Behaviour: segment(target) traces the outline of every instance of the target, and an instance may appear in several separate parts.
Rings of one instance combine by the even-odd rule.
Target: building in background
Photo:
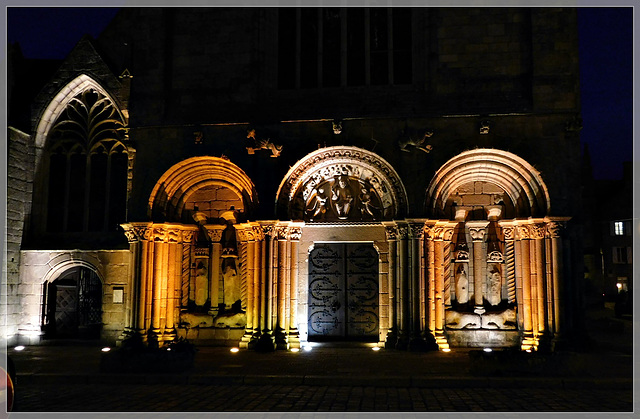
[[[576,9],[552,8],[124,8],[96,40],[85,37],[56,69],[20,60],[16,51],[10,65],[8,300],[4,335],[9,341],[36,343],[49,338],[82,337],[117,341],[135,333],[160,344],[182,336],[201,344],[237,345],[259,349],[291,349],[311,341],[367,341],[391,348],[418,350],[470,346],[552,348],[585,335],[582,248],[580,129]]]

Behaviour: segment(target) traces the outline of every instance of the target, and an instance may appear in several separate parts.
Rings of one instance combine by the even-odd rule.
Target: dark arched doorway
[[[66,271],[53,281],[45,284],[45,304],[44,329],[46,338],[99,338],[102,325],[102,282],[94,271],[86,267],[75,267]]]

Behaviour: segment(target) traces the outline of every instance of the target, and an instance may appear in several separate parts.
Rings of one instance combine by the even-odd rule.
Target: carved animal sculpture
[[[516,330],[516,313],[514,309],[508,309],[500,313],[489,313],[482,315],[482,328],[485,329]]]
[[[214,319],[214,323],[216,327],[221,327],[240,328],[246,325],[246,313],[234,313],[232,314],[222,314],[218,316]]]
[[[280,155],[284,145],[276,145],[271,142],[269,138],[265,139],[257,139],[256,136],[255,130],[249,130],[247,136],[248,139],[253,139],[255,146],[253,147],[246,147],[248,154],[255,154],[255,151],[262,149],[267,149],[271,151],[271,157],[276,158]]]
[[[482,323],[480,315],[472,313],[462,313],[455,311],[451,310],[447,310],[445,316],[446,327],[450,329],[479,329]]]
[[[426,144],[427,139],[433,135],[433,132],[426,132],[421,138],[415,139],[411,137],[407,137],[407,138],[399,141],[399,144],[401,151],[408,152],[412,151],[408,147],[412,146],[417,149],[424,151],[425,153],[429,153],[432,149],[432,145]]]

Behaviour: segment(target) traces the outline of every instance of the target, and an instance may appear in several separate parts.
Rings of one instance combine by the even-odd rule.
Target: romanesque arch
[[[462,153],[447,161],[436,173],[427,189],[425,202],[426,212],[437,218],[452,216],[452,206],[461,206],[465,194],[485,195],[487,199],[494,199],[486,205],[499,204],[501,197],[506,208],[506,218],[525,217],[540,217],[550,214],[550,201],[548,191],[538,171],[530,164],[515,154],[506,151],[494,149],[474,149]],[[477,190],[485,185],[492,185],[487,191]]]
[[[346,146],[337,146],[319,149],[309,154],[296,163],[288,172],[279,186],[276,199],[276,214],[281,219],[312,221],[367,221],[388,220],[405,217],[407,210],[407,196],[406,191],[397,173],[389,163],[373,152],[356,147]]]
[[[568,218],[548,216],[551,206],[548,190],[539,172],[523,159],[507,151],[492,149],[474,149],[462,153],[446,162],[435,174],[426,191],[425,210],[433,218],[424,225],[429,276],[435,286],[430,298],[434,301],[429,318],[429,326],[441,346],[520,346],[523,350],[551,344],[552,339],[558,339],[563,326],[560,311],[560,301],[562,293],[562,244],[559,232]]]
[[[209,211],[208,215],[218,216],[220,212],[227,210],[233,205],[235,210],[243,211],[247,214],[251,213],[257,205],[258,201],[256,189],[250,178],[237,166],[228,160],[221,158],[209,156],[200,156],[187,159],[171,167],[157,182],[150,196],[148,206],[148,215],[152,220],[181,221],[186,203],[191,202],[193,206],[185,209],[193,211]],[[215,202],[207,208],[198,208],[198,202]],[[226,207],[216,208],[218,204]]]

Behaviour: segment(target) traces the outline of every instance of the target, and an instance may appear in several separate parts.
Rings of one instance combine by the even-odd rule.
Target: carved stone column
[[[553,299],[554,339],[553,337],[554,345],[558,345],[564,338],[564,318],[563,305],[564,301],[563,276],[563,249],[562,236],[564,232],[566,219],[547,219],[547,233],[550,239],[551,243],[552,271],[553,283]]]
[[[252,349],[255,342],[254,330],[257,319],[254,309],[254,286],[253,281],[255,268],[254,265],[255,251],[252,228],[248,225],[244,224],[236,225],[236,230],[238,239],[240,267],[242,286],[246,296],[246,314],[247,322],[245,328],[245,332],[239,344],[241,348]]]
[[[430,332],[435,334],[436,328],[436,280],[435,257],[435,242],[436,234],[434,224],[426,224],[425,230],[427,277],[427,327]]]
[[[516,275],[515,240],[515,228],[511,222],[504,222],[500,221],[499,224],[501,226],[505,242],[505,262],[506,270],[507,292],[507,300],[510,305],[516,301]]]
[[[168,341],[175,340],[177,336],[176,323],[179,304],[178,291],[178,284],[180,284],[181,262],[181,251],[182,233],[179,226],[169,226],[167,230],[167,289],[165,323],[163,340]]]
[[[142,253],[143,247],[142,242],[144,229],[148,223],[131,223],[129,224],[122,224],[121,226],[128,241],[131,254],[129,276],[130,286],[126,303],[126,312],[125,327],[123,333],[118,340],[122,340],[136,333],[140,333],[142,329],[139,327],[138,322],[141,312],[141,290],[143,286],[140,267],[142,263]]]
[[[263,297],[261,283],[262,282],[261,273],[263,270],[261,264],[262,257],[261,254],[261,243],[264,238],[264,234],[260,226],[252,223],[251,228],[252,240],[249,245],[253,247],[253,275],[251,275],[254,293],[253,306],[254,319],[253,323],[254,329],[253,335],[254,339],[258,339],[261,333],[263,327],[262,320],[260,316],[261,312],[261,301]]]
[[[138,329],[139,333],[143,334],[145,341],[148,337],[149,330],[151,326],[151,311],[153,295],[153,268],[154,252],[153,227],[149,225],[143,228],[142,235],[141,281],[140,296],[140,301],[138,319]]]
[[[516,246],[520,248],[520,257],[517,262],[521,265],[522,279],[522,290],[523,334],[522,349],[529,349],[535,345],[535,340],[533,336],[533,323],[531,275],[531,266],[530,235],[529,226],[520,224],[517,227],[517,241]]]
[[[447,292],[451,292],[446,285],[451,283],[451,261],[450,248],[455,226],[448,223],[437,223],[434,229],[434,247],[433,251],[434,263],[434,278],[435,326],[434,333],[436,342],[440,348],[444,349],[449,347],[447,340],[444,333],[446,296]]]
[[[204,225],[212,245],[210,263],[210,284],[209,289],[210,305],[209,314],[214,316],[218,314],[218,306],[220,298],[219,292],[221,273],[221,263],[222,245],[221,243],[223,231],[227,228],[223,225]]]
[[[534,223],[531,227],[531,237],[534,244],[535,252],[536,282],[536,301],[535,301],[537,317],[537,330],[538,339],[543,338],[547,330],[546,325],[547,323],[545,305],[545,299],[546,277],[544,240],[546,232],[545,225],[541,220],[534,220]]]
[[[408,257],[409,261],[409,282],[410,318],[410,331],[409,350],[426,350],[426,342],[422,333],[421,323],[422,317],[420,290],[424,290],[425,279],[422,270],[424,252],[420,250],[423,245],[424,231],[424,222],[417,224],[413,223],[409,225],[410,232],[408,249],[409,253]]]
[[[398,322],[399,328],[396,349],[404,350],[408,348],[410,330],[409,329],[410,312],[408,266],[407,256],[408,252],[408,225],[398,225],[398,263],[399,267],[398,272],[398,287],[399,291],[398,306]]]
[[[276,350],[275,339],[272,332],[271,287],[273,279],[273,264],[274,260],[273,243],[274,225],[271,222],[267,223],[261,223],[264,234],[264,239],[261,244],[262,251],[261,268],[261,292],[262,296],[261,301],[261,334],[256,346],[256,350],[263,352],[271,352]]]
[[[389,245],[388,266],[388,281],[389,303],[389,327],[385,342],[385,349],[395,348],[397,341],[397,329],[398,329],[396,312],[397,312],[396,282],[397,275],[396,271],[397,267],[397,238],[398,232],[395,223],[384,223],[385,225],[386,238]]]
[[[277,226],[276,228],[278,240],[278,260],[277,283],[276,325],[275,332],[275,340],[277,349],[287,350],[287,339],[285,325],[286,305],[285,301],[286,295],[285,296],[287,277],[287,230],[286,226]]]
[[[483,306],[483,291],[484,279],[486,275],[486,268],[485,264],[486,258],[486,254],[484,242],[486,233],[487,221],[475,221],[471,222],[466,222],[473,242],[473,258],[474,290],[474,298],[475,306],[474,311],[478,314],[482,314],[486,311]]]
[[[288,229],[288,237],[290,245],[290,315],[288,337],[289,348],[300,348],[300,340],[298,326],[299,321],[298,316],[298,277],[299,273],[298,268],[298,259],[299,243],[302,233],[302,224],[297,225],[290,225]]]

